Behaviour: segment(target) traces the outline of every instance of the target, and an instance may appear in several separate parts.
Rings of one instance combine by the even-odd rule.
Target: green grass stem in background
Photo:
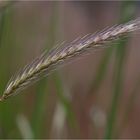
[[[110,58],[112,53],[113,47],[109,48],[108,48],[102,58],[101,62],[98,64],[100,64],[97,70],[97,72],[94,79],[92,81],[88,94],[91,94],[88,96],[92,96],[92,94],[95,94],[100,87],[101,85],[101,83],[105,77],[107,70]]]
[[[48,79],[46,78],[42,80],[41,80],[38,86],[36,91],[35,98],[34,111],[32,117],[32,126],[35,138],[40,138],[43,132],[42,133],[43,125],[43,118],[44,118],[46,105],[45,105],[48,99],[47,97],[48,95],[48,89],[49,91],[48,83]],[[46,44],[45,51],[52,49],[49,47],[53,46],[56,41],[57,30],[58,26],[59,7],[57,2],[53,2],[53,5],[51,11],[52,12],[49,25],[49,29],[47,33],[48,35],[46,40]],[[49,135],[47,131],[45,135],[47,136]]]
[[[107,125],[105,131],[106,129],[105,138],[108,139],[113,138],[115,127],[115,123],[116,125],[118,111],[119,105],[119,103],[121,99],[122,93],[123,95],[122,89],[123,91],[123,81],[124,77],[123,71],[124,73],[124,67],[126,56],[126,52],[127,48],[125,47],[128,43],[128,38],[122,41],[119,41],[116,48],[116,58],[115,62],[114,77],[115,78],[113,90],[113,96],[110,107],[110,111],[108,115],[108,120]],[[123,2],[122,5],[121,11],[120,22],[126,22],[133,18],[135,14],[135,10],[136,2]],[[131,12],[128,10],[132,9],[132,11]]]
[[[140,77],[134,85],[134,87],[131,93],[129,99],[128,97],[128,102],[125,108],[125,112],[123,118],[121,122],[121,124],[117,130],[117,132],[115,134],[115,138],[118,138],[120,135],[121,137],[121,135],[124,131],[127,125],[129,120],[129,116],[131,115],[133,108],[135,104],[136,99],[138,99],[138,98],[140,95],[139,96],[140,82]]]
[[[63,85],[62,81],[61,83],[60,80],[60,76],[56,73],[54,76],[56,88],[57,90],[57,94],[58,98],[64,109],[64,111],[66,115],[67,121],[68,119],[69,126],[73,129],[75,129],[73,130],[77,133],[76,135],[79,133],[78,126],[76,119],[76,117],[74,113],[72,108],[70,99],[67,97],[67,93],[63,92],[65,91]]]
[[[14,38],[14,36],[12,36],[12,28],[11,30],[12,24],[12,16],[13,12],[12,5],[8,5],[0,11],[0,17],[1,15],[0,22],[0,62],[2,67],[0,67],[0,91],[2,92],[4,89],[5,84],[7,80],[10,75],[11,63],[8,59],[11,59],[12,55],[11,53],[13,52],[12,49],[12,45],[13,45],[12,41]],[[0,116],[1,120],[0,125],[2,130],[1,131],[1,136],[0,138],[10,138],[8,137],[13,134],[8,133],[10,134],[8,136],[6,131],[7,131],[11,129],[12,131],[12,127],[16,126],[15,125],[14,122],[14,118],[16,115],[15,110],[9,109],[9,102],[5,103],[7,104],[1,104],[0,109]],[[15,107],[14,105],[13,103],[13,107]]]

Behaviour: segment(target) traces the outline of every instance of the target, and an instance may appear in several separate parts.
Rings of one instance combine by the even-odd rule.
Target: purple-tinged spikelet
[[[47,75],[50,71],[55,69],[59,66],[66,63],[68,59],[69,60],[74,59],[75,57],[83,54],[83,55],[90,49],[99,49],[105,46],[109,43],[113,41],[118,39],[120,37],[126,35],[130,32],[132,32],[139,29],[140,27],[140,19],[136,19],[129,22],[125,24],[117,25],[94,34],[84,36],[83,38],[79,38],[70,43],[66,44],[64,44],[51,50],[48,54],[44,53],[39,57],[35,59],[32,63],[28,65],[20,72],[14,77],[10,80],[5,90],[3,95],[0,99],[0,101],[7,99],[9,97],[14,95],[19,91],[25,88],[29,85],[40,79],[42,77]]]

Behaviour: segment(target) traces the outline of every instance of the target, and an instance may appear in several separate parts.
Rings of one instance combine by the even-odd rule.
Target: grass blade
[[[123,93],[122,94],[123,82],[123,75],[124,63],[126,52],[126,46],[128,42],[128,39],[123,40],[125,41],[118,42],[118,44],[116,48],[116,61],[115,66],[116,64],[115,73],[115,79],[114,88],[113,97],[111,105],[111,107],[110,111],[108,115],[108,122],[106,127],[105,138],[108,139],[112,138],[113,134],[114,134],[115,124],[117,118],[116,118],[119,106],[119,100],[120,100]],[[120,20],[121,22],[128,21],[134,16],[135,12],[135,9],[131,14],[128,10],[129,8],[127,7],[132,7],[134,8],[136,4],[135,2],[123,2],[121,14],[121,18]],[[122,14],[123,12],[123,16]]]
[[[47,95],[49,95],[44,93],[48,93],[49,88],[48,85],[48,79],[46,78],[42,80],[41,80],[38,86],[37,87],[35,97],[35,104],[33,113],[32,118],[32,127],[34,132],[35,138],[40,138],[42,134],[42,130],[43,122],[42,116],[43,116],[46,105],[45,105],[47,101]],[[49,25],[49,29],[48,34],[49,35],[46,42],[47,42],[46,45],[45,50],[49,50],[50,49],[49,47],[54,45],[54,43],[56,39],[57,28],[58,22],[58,12],[59,14],[58,9],[57,2],[54,2],[52,5],[52,13]],[[48,135],[47,133],[46,135]]]

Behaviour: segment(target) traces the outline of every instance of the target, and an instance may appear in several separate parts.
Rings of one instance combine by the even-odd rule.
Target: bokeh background
[[[86,138],[140,138],[140,90],[140,60],[140,35],[138,31],[125,38],[123,38],[119,41],[109,44],[110,48],[97,51],[92,51],[87,55],[83,56],[60,68],[45,78],[24,90],[20,94],[0,103],[0,138],[61,138]],[[68,1],[55,1],[0,1],[0,94],[1,96],[9,79],[21,69],[44,51],[52,48],[64,41],[69,42],[80,36],[83,36],[89,33],[93,33],[116,24],[123,23],[135,18],[139,17],[140,11],[140,2],[136,1],[92,1],[88,2],[84,1]]]

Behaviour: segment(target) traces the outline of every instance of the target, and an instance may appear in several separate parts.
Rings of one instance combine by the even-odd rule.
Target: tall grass
[[[36,93],[35,96],[35,100],[34,111],[32,117],[32,127],[34,132],[35,138],[40,138],[40,137],[42,134],[41,130],[42,132],[43,121],[42,121],[43,119],[42,114],[46,115],[45,114],[45,111],[44,113],[46,106],[45,108],[45,104],[47,101],[47,97],[49,90],[48,81],[47,77],[46,79],[41,80],[38,86],[37,87]],[[53,7],[51,11],[52,11],[51,17],[49,25],[49,29],[47,34],[49,35],[46,40],[46,44],[45,51],[47,51],[51,49],[50,47],[55,45],[54,44],[56,40],[57,29],[58,23],[58,16],[59,10],[57,5],[58,4],[54,2],[52,6]],[[45,135],[49,135],[48,133]]]
[[[0,69],[0,91],[3,91],[7,80],[10,75],[12,68],[12,67],[11,63],[13,62],[12,55],[14,56],[15,55],[14,48],[16,46],[13,46],[14,40],[13,32],[12,28],[13,24],[12,20],[13,16],[13,7],[14,3],[10,2],[8,2],[0,11],[0,62],[2,66]],[[0,109],[0,120],[1,118],[0,125],[1,127],[0,138],[8,138],[13,135],[14,131],[10,131],[9,135],[8,133],[7,135],[7,128],[12,130],[13,127],[16,127],[14,121],[15,116],[16,118],[16,112],[18,109],[18,106],[17,109],[17,110],[13,109],[9,109],[10,103],[10,102],[5,103],[7,104],[1,104]],[[13,104],[13,108],[15,108],[16,106],[16,104]],[[8,61],[11,60],[11,62]]]
[[[117,113],[119,108],[119,104],[123,93],[123,81],[124,77],[123,71],[124,73],[124,67],[127,48],[124,46],[127,46],[128,42],[128,38],[126,38],[126,39],[117,43],[116,52],[115,68],[114,71],[114,80],[113,97],[110,106],[111,108],[108,116],[108,120],[106,130],[105,139],[106,137],[108,139],[113,138],[115,126],[115,124],[117,120]],[[122,5],[120,13],[121,13],[120,20],[120,22],[125,22],[129,21],[133,16],[134,18],[135,12],[135,8],[136,4],[135,2],[123,2]],[[134,9],[134,11],[130,12],[129,11],[130,7],[132,9]]]
[[[60,31],[58,33],[59,25],[59,21],[60,17],[59,12],[59,2],[53,2],[52,5],[50,22],[48,27],[49,29],[45,47],[44,52],[45,52],[31,63],[30,63],[12,78],[7,85],[6,89],[5,86],[6,82],[12,73],[13,63],[19,61],[14,61],[18,55],[15,53],[22,53],[16,46],[12,20],[14,12],[12,8],[15,2],[9,2],[5,7],[0,10],[0,62],[2,67],[0,69],[0,91],[5,91],[1,98],[0,109],[0,138],[4,139],[5,138],[43,138],[58,137],[54,131],[51,137],[50,135],[52,126],[58,127],[55,123],[54,118],[58,116],[59,119],[60,112],[53,113],[52,118],[48,119],[50,112],[46,112],[46,108],[50,107],[48,103],[49,101],[50,88],[48,78],[44,79],[41,78],[47,75],[54,70],[72,61],[77,60],[77,57],[82,56],[96,50],[104,49],[108,48],[105,53],[101,61],[96,74],[95,78],[93,79],[86,97],[87,101],[94,96],[100,88],[103,80],[104,79],[108,69],[108,65],[112,54],[112,51],[115,50],[115,55],[114,78],[114,83],[112,84],[113,90],[112,98],[110,102],[110,110],[108,116],[107,124],[105,130],[105,139],[113,138],[117,138],[121,135],[123,130],[128,123],[127,116],[129,115],[134,103],[135,99],[138,95],[139,80],[135,87],[131,97],[130,97],[126,112],[122,121],[121,129],[117,130],[116,124],[117,122],[117,116],[119,113],[119,103],[123,94],[124,65],[126,57],[126,47],[129,42],[129,38],[127,38],[130,33],[139,30],[140,24],[140,19],[130,21],[135,14],[136,2],[122,2],[120,23],[122,24],[113,26],[109,28],[103,30],[94,34],[87,35],[82,38],[81,37],[69,43],[65,43],[53,48],[49,48],[54,46],[56,41],[61,38]],[[51,78],[53,79],[53,85],[56,89],[56,98],[57,96],[54,112],[61,103],[64,115],[61,119],[64,119],[63,129],[58,132],[63,133],[58,136],[60,139],[65,131],[66,138],[70,136],[67,127],[68,127],[73,131],[73,136],[76,132],[76,136],[79,138],[81,134],[78,130],[80,126],[78,123],[77,117],[73,109],[73,99],[69,99],[66,95],[65,90],[65,84],[61,76],[58,72],[55,72]],[[31,118],[22,113],[22,110],[26,110],[25,106],[26,102],[20,106],[21,102],[23,102],[22,96],[17,101],[15,96],[12,101],[11,99],[7,100],[8,98],[21,92],[22,89],[24,89],[38,80],[41,80],[35,88],[35,95],[32,95],[35,100],[32,106]],[[109,45],[114,41],[118,42],[114,45]],[[129,9],[135,9],[131,11],[130,13]],[[29,97],[27,101],[31,101]],[[46,121],[51,120],[51,123]],[[126,37],[124,38],[122,42],[122,37]],[[108,46],[112,46],[109,49]],[[93,131],[93,135],[95,134]]]

